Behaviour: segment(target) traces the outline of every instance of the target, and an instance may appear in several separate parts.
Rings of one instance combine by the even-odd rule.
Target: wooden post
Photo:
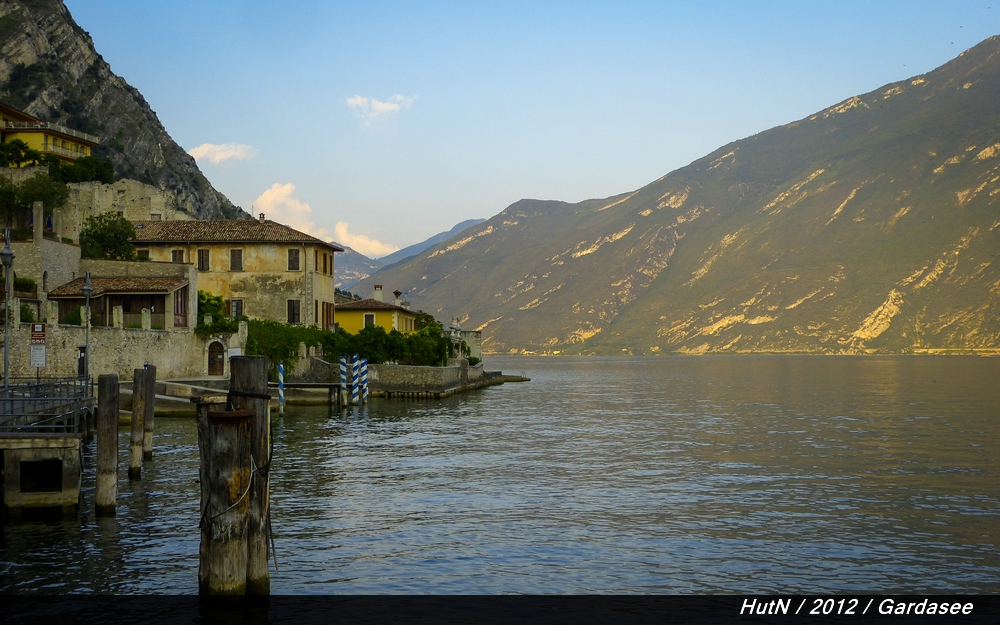
[[[246,575],[246,594],[267,595],[270,590],[268,563],[269,553],[269,485],[270,451],[270,429],[269,406],[267,376],[270,362],[264,356],[236,356],[231,359],[230,395],[233,410],[253,410],[250,431],[250,444],[253,472],[250,488],[249,505],[249,524],[247,538],[248,553]]]
[[[149,364],[145,366],[146,386],[144,419],[143,424],[144,428],[143,435],[143,459],[151,459],[153,454],[152,449],[154,426],[155,393],[156,383],[156,369],[155,365]]]
[[[144,369],[134,369],[131,418],[131,431],[129,461],[129,479],[140,479],[142,466],[142,449],[144,434],[144,424],[145,406],[147,397],[146,386],[146,377]]]
[[[96,416],[97,428],[97,470],[95,503],[97,516],[114,515],[117,495],[118,433],[119,399],[118,374],[101,374],[98,379],[98,411]]]
[[[198,411],[199,450],[202,463],[200,472],[202,498],[201,537],[199,571],[199,593],[204,594],[245,594],[247,587],[247,539],[250,484],[251,480],[250,427],[253,411],[209,411],[210,404],[202,404]]]

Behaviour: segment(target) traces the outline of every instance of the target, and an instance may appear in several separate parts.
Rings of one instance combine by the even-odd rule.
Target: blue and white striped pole
[[[354,355],[352,362],[351,396],[351,404],[356,406],[359,402],[359,355]]]
[[[368,360],[364,357],[361,361],[361,389],[362,403],[367,404],[369,396],[368,375]]]
[[[279,416],[283,416],[285,400],[284,395],[284,371],[283,362],[278,362],[278,390],[279,412]]]
[[[339,356],[340,384],[340,390],[339,395],[341,399],[341,407],[346,403],[347,393],[347,356]]]

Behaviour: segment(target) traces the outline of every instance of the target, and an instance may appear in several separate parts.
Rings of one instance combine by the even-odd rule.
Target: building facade
[[[227,309],[233,317],[244,315],[251,318],[278,321],[291,324],[315,325],[328,330],[334,326],[334,256],[341,248],[281,224],[268,220],[262,215],[256,220],[136,221],[136,247],[140,257],[155,261],[193,264],[198,270],[197,289],[221,296],[227,302]]]
[[[395,298],[394,303],[383,302],[382,285],[374,285],[374,297],[369,299],[355,300],[337,304],[337,324],[342,330],[355,334],[364,328],[370,326],[380,326],[387,332],[394,330],[407,334],[414,332],[417,315],[400,301],[401,291],[394,291]]]
[[[0,141],[5,143],[20,139],[30,148],[47,155],[51,154],[66,162],[71,162],[82,156],[90,156],[92,147],[98,144],[97,137],[56,124],[44,122],[28,114],[0,103]]]

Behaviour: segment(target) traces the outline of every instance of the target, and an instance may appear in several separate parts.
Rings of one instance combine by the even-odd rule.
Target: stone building
[[[53,211],[52,219],[55,235],[78,242],[80,232],[89,217],[109,212],[117,212],[130,221],[160,221],[193,220],[191,216],[179,209],[176,197],[171,193],[137,181],[124,179],[106,185],[98,181],[68,184],[69,198],[63,206]]]
[[[154,261],[194,264],[198,270],[197,289],[222,296],[231,315],[332,328],[334,324],[334,253],[344,249],[267,219],[261,214],[258,220],[172,221],[136,221],[136,248],[141,257]]]

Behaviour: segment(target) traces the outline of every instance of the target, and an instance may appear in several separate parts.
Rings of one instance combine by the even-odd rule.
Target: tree
[[[33,176],[18,183],[13,183],[11,179],[0,176],[0,217],[6,226],[16,228],[27,227],[34,201],[42,201],[46,214],[51,214],[53,208],[61,206],[65,203],[69,196],[68,190],[64,184],[55,181],[44,173],[38,173]]]
[[[66,183],[97,181],[107,184],[114,182],[114,173],[113,166],[107,161],[91,156],[78,157],[73,163],[65,163],[56,158],[45,157],[44,161],[49,167],[50,176],[55,180]]]
[[[0,166],[7,167],[20,167],[28,165],[36,165],[40,163],[43,158],[42,154],[38,151],[31,149],[26,143],[19,139],[14,140],[6,143],[0,143]]]
[[[137,257],[134,242],[136,238],[135,230],[133,224],[116,212],[109,212],[87,218],[86,223],[80,233],[81,254],[83,258],[122,260],[133,260]]]

